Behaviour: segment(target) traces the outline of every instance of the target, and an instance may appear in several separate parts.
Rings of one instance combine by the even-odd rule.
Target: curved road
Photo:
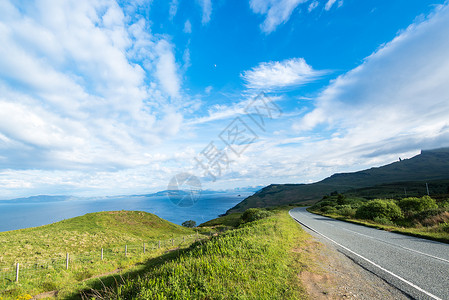
[[[290,215],[302,225],[336,244],[339,250],[356,262],[385,280],[413,298],[420,299],[449,299],[449,245],[433,241],[403,235],[345,222],[309,213],[303,207],[290,210]]]

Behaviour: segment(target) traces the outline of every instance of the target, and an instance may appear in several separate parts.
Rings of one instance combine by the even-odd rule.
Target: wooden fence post
[[[66,256],[66,270],[68,270],[69,266],[69,254],[67,251]]]
[[[127,245],[125,245],[125,256],[127,256]]]
[[[19,280],[19,263],[17,263],[16,266],[16,277],[15,281],[18,282]]]
[[[145,255],[146,250],[145,243],[143,243],[143,252]]]
[[[159,240],[158,244],[158,248],[161,248],[161,241]]]
[[[103,254],[103,248],[101,248],[101,259],[102,261],[104,257]]]
[[[172,237],[172,246],[174,246],[174,239]]]

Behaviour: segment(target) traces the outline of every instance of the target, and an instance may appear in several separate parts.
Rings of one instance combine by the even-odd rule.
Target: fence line
[[[17,260],[14,264],[0,266],[0,288],[4,288],[15,283],[38,278],[39,274],[53,272],[60,272],[77,268],[87,264],[91,265],[95,263],[101,263],[102,261],[109,262],[115,259],[130,259],[139,255],[143,255],[154,252],[163,248],[175,247],[175,240],[180,242],[176,245],[184,244],[189,238],[194,241],[199,239],[198,233],[181,237],[164,240],[153,241],[136,244],[131,244],[117,247],[107,248],[102,248],[96,251],[80,253],[66,253],[65,257],[60,255],[56,258],[50,258],[43,260],[38,260],[31,262],[26,261],[22,262]]]

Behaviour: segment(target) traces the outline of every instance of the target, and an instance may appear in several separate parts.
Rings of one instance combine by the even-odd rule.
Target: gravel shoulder
[[[315,238],[306,248],[306,251],[311,252],[315,262],[310,271],[301,272],[298,276],[309,294],[310,299],[412,299],[376,275],[357,264],[338,250],[334,244],[311,231],[304,227],[304,229]]]

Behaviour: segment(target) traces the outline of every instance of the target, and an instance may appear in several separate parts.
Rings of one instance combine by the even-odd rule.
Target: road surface
[[[365,268],[376,274],[408,295],[417,299],[449,299],[449,244],[442,243],[403,235],[345,222],[309,213],[305,208],[295,208],[290,211],[290,215],[301,224],[314,232],[319,236],[327,239],[334,243],[340,251]]]

